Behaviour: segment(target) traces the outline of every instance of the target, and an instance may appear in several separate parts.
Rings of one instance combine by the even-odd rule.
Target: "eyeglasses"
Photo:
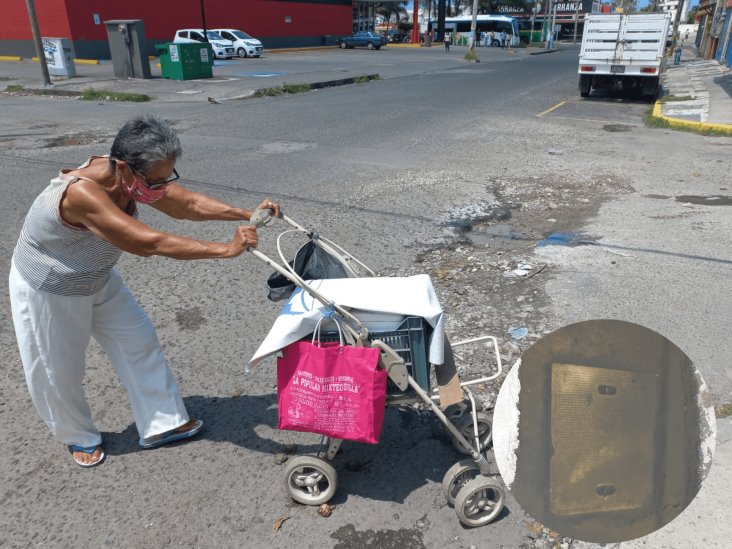
[[[169,178],[163,181],[149,182],[145,176],[139,173],[135,172],[138,175],[144,179],[148,188],[151,190],[159,189],[179,179],[180,177],[178,173],[174,167],[173,171],[173,175]]]

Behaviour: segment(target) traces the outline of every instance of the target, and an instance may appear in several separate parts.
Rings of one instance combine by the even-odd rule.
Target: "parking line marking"
[[[607,120],[587,119],[581,118],[565,117],[557,116],[553,116],[549,118],[552,119],[557,119],[577,121],[582,121],[589,122],[607,124],[612,122]]]
[[[540,117],[541,117],[550,112],[551,112],[556,109],[557,109],[568,102],[566,101],[561,101],[561,102],[548,109],[537,115],[535,116]]]

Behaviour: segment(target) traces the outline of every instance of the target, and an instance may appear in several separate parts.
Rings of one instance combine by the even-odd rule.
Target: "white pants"
[[[168,431],[186,423],[189,419],[168,363],[162,352],[155,328],[114,269],[109,282],[93,296],[68,297],[36,290],[29,285],[12,264],[9,279],[9,288],[13,320],[29,392],[37,411],[60,443],[89,447],[101,444],[101,433],[96,429],[83,389],[86,350],[91,336],[102,346],[118,376],[126,388],[139,435],[145,438]]]

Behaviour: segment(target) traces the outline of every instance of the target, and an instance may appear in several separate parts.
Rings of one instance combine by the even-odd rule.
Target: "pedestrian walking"
[[[512,42],[512,34],[510,33],[506,33],[505,37],[506,47],[509,51],[511,50]]]
[[[499,35],[499,39],[501,48],[503,50],[505,47],[505,43],[506,35],[505,31],[501,31]]]
[[[681,42],[677,44],[677,45],[674,52],[674,65],[679,65],[681,59],[683,42]]]
[[[201,430],[204,422],[189,417],[151,321],[126,286],[114,266],[124,251],[143,257],[157,255],[180,260],[234,258],[259,242],[255,227],[238,224],[229,242],[209,242],[160,231],[138,220],[138,205],[148,205],[173,218],[197,221],[212,220],[241,222],[249,220],[253,213],[180,186],[175,165],[182,151],[179,139],[167,121],[146,115],[129,120],[117,133],[108,156],[93,156],[76,169],[63,169],[37,197],[28,211],[10,263],[9,290],[13,321],[28,388],[37,411],[58,441],[67,445],[74,461],[81,467],[94,467],[105,460],[101,434],[94,424],[82,384],[85,371],[85,353],[91,336],[100,344],[127,391],[142,448],[150,448],[191,437]],[[258,206],[279,216],[279,205],[267,199]]]
[[[445,50],[449,52],[451,41],[452,36],[451,32],[447,31],[444,36],[444,40]]]

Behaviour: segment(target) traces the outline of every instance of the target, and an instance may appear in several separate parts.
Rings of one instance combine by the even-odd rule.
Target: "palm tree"
[[[376,10],[377,13],[385,18],[387,25],[387,31],[389,28],[392,16],[395,16],[395,24],[403,17],[408,15],[403,2],[395,1],[390,2],[383,2],[377,5]]]

